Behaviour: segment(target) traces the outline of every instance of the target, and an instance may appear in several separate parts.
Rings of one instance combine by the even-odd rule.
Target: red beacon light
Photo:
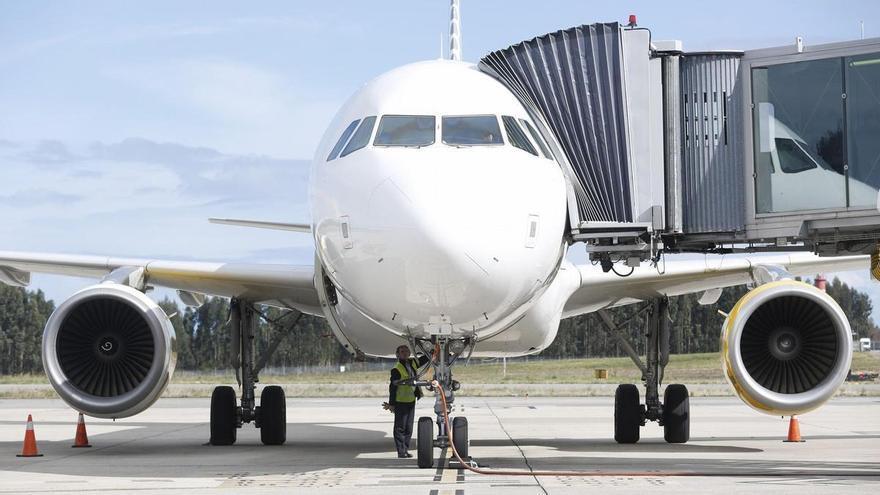
[[[632,28],[637,26],[637,16],[634,14],[630,14],[628,17],[628,27]]]

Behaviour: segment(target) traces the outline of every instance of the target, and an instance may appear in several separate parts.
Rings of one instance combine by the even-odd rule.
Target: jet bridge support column
[[[664,164],[665,171],[666,199],[666,225],[669,232],[676,233],[681,233],[683,228],[682,205],[682,165],[681,142],[681,108],[680,85],[680,56],[677,52],[662,56],[663,100]]]

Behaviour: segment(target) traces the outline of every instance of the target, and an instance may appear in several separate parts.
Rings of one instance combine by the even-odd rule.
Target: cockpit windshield
[[[419,147],[431,145],[435,140],[435,116],[407,115],[386,115],[381,118],[376,137],[373,144],[377,146],[392,146]]]
[[[443,143],[455,146],[498,145],[503,144],[500,128],[496,117],[492,115],[478,115],[474,116],[442,116],[442,139]]]
[[[537,156],[539,154],[526,136],[523,130],[519,126],[514,118],[510,116],[502,116],[508,139],[513,146],[521,149],[533,155]]]

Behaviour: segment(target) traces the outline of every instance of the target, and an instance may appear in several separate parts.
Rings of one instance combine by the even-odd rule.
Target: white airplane
[[[461,60],[432,60],[399,67],[365,84],[342,107],[318,147],[312,163],[310,187],[311,223],[303,224],[221,219],[218,223],[310,233],[315,239],[315,263],[307,266],[176,261],[12,252],[0,252],[0,282],[25,287],[32,272],[96,278],[102,282],[80,291],[59,306],[46,325],[42,359],[53,387],[72,408],[95,417],[123,418],[141,412],[155,402],[171,378],[174,366],[174,333],[168,317],[144,292],[154,285],[177,289],[185,303],[197,306],[208,294],[232,298],[230,322],[234,354],[240,364],[241,402],[231,387],[216,387],[211,402],[211,443],[231,445],[241,424],[254,421],[267,445],[286,441],[286,405],[281,387],[263,386],[258,407],[256,395],[259,367],[253,354],[253,326],[262,304],[324,317],[344,348],[358,355],[388,356],[403,342],[432,358],[413,383],[423,384],[421,374],[431,368],[450,404],[459,385],[452,377],[453,364],[463,356],[521,356],[540,352],[554,341],[560,319],[627,304],[647,302],[652,322],[646,363],[633,356],[642,370],[647,392],[643,405],[636,385],[620,385],[615,399],[615,438],[622,443],[635,443],[645,421],[661,421],[668,442],[686,442],[689,438],[688,392],[684,385],[669,385],[660,397],[663,366],[669,359],[665,312],[667,297],[703,291],[708,302],[724,287],[750,283],[758,285],[732,309],[722,331],[722,361],[732,387],[750,407],[775,415],[799,414],[819,406],[833,394],[848,372],[852,347],[848,320],[834,300],[814,287],[793,280],[794,276],[869,267],[866,257],[817,258],[808,254],[753,258],[710,257],[697,261],[669,261],[663,270],[643,265],[624,278],[589,264],[575,266],[565,256],[572,243],[567,230],[566,178],[554,157],[560,151],[543,122],[532,118],[517,98],[497,80]],[[431,417],[418,420],[419,467],[433,465],[433,447],[448,445],[439,393],[436,389],[437,437]],[[467,419],[458,416],[453,423],[455,447],[467,457]]]

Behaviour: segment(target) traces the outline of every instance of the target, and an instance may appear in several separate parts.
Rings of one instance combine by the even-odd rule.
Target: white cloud
[[[180,59],[120,66],[105,71],[106,76],[131,87],[137,95],[144,93],[181,117],[175,118],[175,125],[191,136],[200,136],[202,142],[223,143],[237,151],[258,149],[264,152],[282,156],[311,157],[315,147],[338,106],[337,98],[323,96],[319,90],[298,84],[289,77],[261,68],[230,60],[216,59]]]
[[[259,260],[253,253],[261,249],[311,246],[311,237],[211,225],[205,220],[212,216],[243,216],[247,218],[300,222],[307,220],[306,191],[308,162],[253,155],[229,155],[207,148],[197,148],[171,143],[157,143],[141,139],[130,139],[122,142],[78,147],[60,143],[69,153],[69,161],[46,164],[33,156],[40,143],[0,154],[0,166],[4,171],[4,190],[0,195],[0,249],[126,255],[146,257]]]

